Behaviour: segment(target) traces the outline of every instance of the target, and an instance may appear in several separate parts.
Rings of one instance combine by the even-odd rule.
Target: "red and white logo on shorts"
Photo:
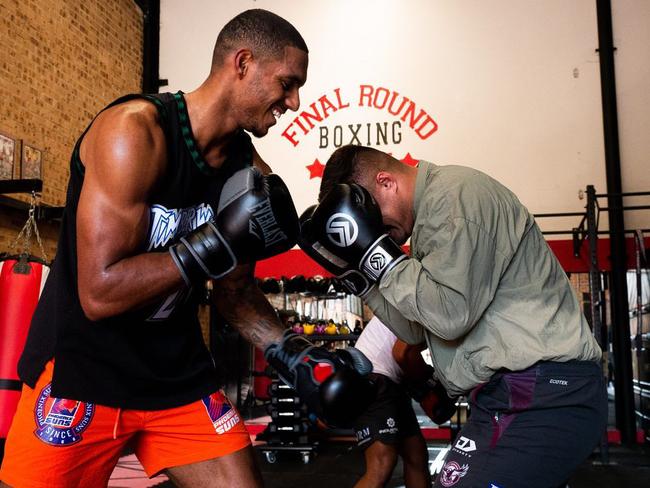
[[[209,396],[202,399],[204,405],[217,434],[224,434],[241,421],[236,410],[232,405],[229,400],[221,391],[217,391]]]
[[[94,404],[73,400],[50,397],[51,384],[47,384],[41,391],[34,411],[37,427],[34,433],[41,441],[54,446],[66,446],[74,444],[82,440],[82,433],[87,429],[94,414]]]
[[[440,476],[440,482],[443,486],[448,487],[455,485],[460,479],[466,475],[469,469],[469,465],[465,464],[461,467],[456,461],[450,461],[445,463],[441,471]]]

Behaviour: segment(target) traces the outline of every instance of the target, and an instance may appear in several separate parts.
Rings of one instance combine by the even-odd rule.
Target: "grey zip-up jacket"
[[[415,222],[411,238],[411,258],[404,260],[388,271],[366,297],[369,307],[401,339],[413,345],[427,340],[437,377],[452,395],[463,394],[489,379],[499,369],[522,370],[539,361],[599,360],[602,354],[585,318],[567,277],[531,215],[512,192],[490,177],[476,170],[459,166],[438,166],[421,160],[418,167],[414,199]]]

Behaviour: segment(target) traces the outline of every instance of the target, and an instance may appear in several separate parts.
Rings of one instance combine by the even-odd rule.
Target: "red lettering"
[[[350,104],[348,103],[344,105],[341,99],[340,92],[340,88],[336,88],[334,91],[336,95],[337,100],[339,109],[346,108],[350,106]]]
[[[328,110],[332,110],[334,112],[338,111],[337,110],[337,109],[329,100],[326,95],[323,95],[319,100],[324,117],[325,118],[329,117]]]
[[[299,141],[297,141],[294,137],[296,136],[296,132],[294,131],[289,132],[290,128],[294,125],[293,124],[292,122],[282,133],[283,138],[284,137],[291,142],[294,147],[298,145]]]
[[[383,109],[385,106],[387,102],[389,94],[389,91],[385,88],[381,87],[376,90],[373,102],[374,107],[378,109]],[[380,96],[383,96],[383,101],[380,102],[378,101]]]
[[[416,129],[416,133],[420,138],[424,140],[430,136],[436,131],[438,127],[435,121],[427,114],[425,121]],[[430,131],[425,134],[422,133],[423,129],[429,124],[431,124]]]
[[[298,117],[297,116],[294,120],[294,121],[302,130],[305,135],[308,134],[309,130],[303,125]]]
[[[394,91],[393,92],[390,103],[389,102],[388,112],[392,115],[397,116],[401,111],[404,106],[409,100],[408,98],[404,96],[402,97],[402,101],[398,109],[396,110],[393,109],[393,104],[396,99],[398,95],[398,93]]]
[[[410,119],[409,126],[413,129],[423,115],[425,115],[425,111],[421,109],[417,117],[414,117],[415,109],[415,103],[411,101],[410,102],[409,106],[401,118],[402,121],[406,122],[407,116],[408,118],[410,114]]]
[[[372,104],[372,94],[374,90],[374,88],[370,85],[360,85],[360,91],[359,106],[364,106],[363,102],[364,98],[367,98],[367,106],[371,106]]]
[[[313,111],[313,113],[308,113],[310,112],[303,111],[300,115],[303,119],[308,125],[311,130],[314,126],[310,119],[316,120],[318,122],[322,122],[323,118],[318,111],[317,107],[315,102],[309,105]]]
[[[407,97],[385,87],[376,87],[370,84],[359,84],[359,91],[358,106],[375,108],[379,110],[385,110],[391,115],[406,123],[423,140],[428,138],[438,129],[438,125],[426,111],[418,107],[416,103]],[[317,125],[334,113],[341,109],[350,107],[350,103],[345,100],[341,93],[341,88],[333,88],[334,97],[330,98],[331,93],[323,95],[301,112],[286,128],[281,135],[295,147],[299,144],[296,126],[306,135]],[[376,145],[388,145],[388,122],[375,124],[377,137]],[[334,144],[337,148],[342,144],[341,139],[342,126],[336,125],[334,129]],[[359,134],[362,130],[362,124],[357,124],[356,131],[352,125],[348,126],[352,132],[352,141],[359,141]],[[328,129],[321,125],[321,145],[324,136],[327,140]],[[367,122],[367,144],[370,145],[371,124]],[[395,121],[393,125],[393,139],[395,139],[395,123],[401,128],[400,121]]]

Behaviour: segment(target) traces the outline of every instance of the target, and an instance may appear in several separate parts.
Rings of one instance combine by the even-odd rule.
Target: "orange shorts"
[[[0,480],[16,488],[94,487],[106,486],[113,470],[127,443],[132,447],[148,476],[153,476],[166,468],[198,462],[226,455],[251,445],[250,436],[238,412],[221,390],[188,405],[159,411],[125,410],[71,400],[50,397],[53,363],[49,362],[34,389],[23,386],[21,397],[6,441],[4,458],[0,472]]]

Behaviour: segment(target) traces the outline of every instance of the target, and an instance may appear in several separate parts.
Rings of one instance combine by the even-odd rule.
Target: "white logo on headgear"
[[[355,220],[347,214],[343,213],[336,213],[329,218],[326,224],[326,232],[328,237],[331,242],[340,247],[348,247],[356,241],[358,234],[358,226]]]

